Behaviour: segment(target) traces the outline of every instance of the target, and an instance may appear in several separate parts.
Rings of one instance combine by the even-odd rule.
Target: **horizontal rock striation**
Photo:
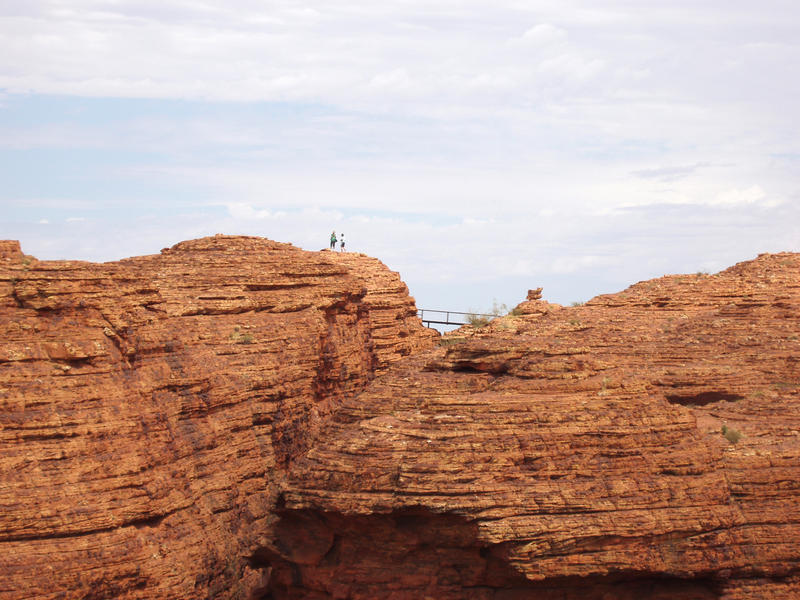
[[[597,297],[583,306],[563,307],[543,302],[536,291],[510,315],[478,330],[466,328],[443,337],[438,348],[401,360],[359,394],[346,398],[330,416],[304,456],[293,463],[279,499],[281,520],[273,538],[256,556],[273,570],[269,586],[273,598],[512,599],[759,599],[800,597],[800,270],[800,254],[764,255],[715,275],[670,276],[637,284],[618,294]]]
[[[23,254],[17,242],[0,243],[0,599],[113,598],[349,599],[612,600],[654,599],[749,600],[800,598],[800,254],[764,255],[718,274],[664,277],[570,308],[544,302],[536,289],[513,312],[481,329],[465,327],[440,339],[418,321],[413,300],[399,277],[374,259],[353,253],[311,252],[257,238],[218,236],[179,244],[158,254],[102,264],[39,260]]]
[[[377,261],[363,256],[309,252],[259,238],[219,236],[180,243],[158,254],[101,264],[72,261],[39,261],[23,254],[17,242],[0,243],[0,598],[250,598],[269,585],[269,573],[252,555],[272,539],[277,491],[292,460],[306,451],[318,428],[344,399],[355,395],[396,359],[432,345],[435,334],[421,326],[413,301],[400,278]]]

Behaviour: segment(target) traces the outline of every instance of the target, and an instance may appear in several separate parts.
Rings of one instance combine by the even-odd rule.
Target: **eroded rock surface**
[[[764,255],[718,274],[663,277],[572,308],[546,303],[537,288],[511,315],[478,330],[466,328],[440,339],[421,326],[404,283],[375,259],[348,253],[310,252],[256,238],[219,236],[182,243],[157,255],[104,264],[35,260],[10,241],[0,247],[0,598],[152,598],[482,600],[790,599],[800,595],[800,254]]]
[[[360,394],[347,398],[326,423],[304,457],[293,464],[281,498],[282,534],[261,553],[274,572],[269,585],[275,598],[510,599],[800,599],[800,255],[775,254],[737,265],[717,275],[672,276],[640,283],[618,294],[597,297],[583,306],[563,307],[542,301],[537,290],[510,315],[476,332],[467,328],[444,337],[439,348],[398,362]],[[322,544],[313,547],[297,533],[312,521]]]
[[[274,537],[275,503],[288,464],[306,450],[317,429],[344,398],[352,397],[397,358],[432,345],[435,335],[420,324],[413,301],[398,275],[367,256],[309,252],[259,238],[218,236],[182,243],[155,255],[102,264],[68,261],[39,261],[23,254],[17,242],[0,243],[0,598],[259,598],[270,574],[252,555]]]

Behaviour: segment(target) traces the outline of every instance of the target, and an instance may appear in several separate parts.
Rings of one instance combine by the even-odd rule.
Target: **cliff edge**
[[[0,507],[0,598],[248,598],[267,585],[270,572],[252,563],[252,553],[272,536],[277,491],[292,460],[304,452],[318,427],[345,397],[352,397],[397,358],[432,345],[437,336],[422,326],[405,284],[378,261],[364,256],[305,251],[259,238],[217,236],[180,243],[155,255],[101,264],[72,261],[39,261],[23,254],[17,242],[0,242]]]

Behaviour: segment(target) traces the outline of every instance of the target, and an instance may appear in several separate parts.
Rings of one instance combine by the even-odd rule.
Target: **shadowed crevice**
[[[489,544],[480,539],[477,524],[458,515],[436,513],[425,509],[409,509],[381,515],[350,516],[311,510],[284,511],[274,530],[273,547],[258,549],[250,558],[251,566],[271,572],[269,584],[258,597],[262,600],[290,600],[302,598],[364,600],[390,596],[399,600],[414,600],[427,597],[443,600],[473,599],[480,600],[608,600],[668,599],[717,600],[721,595],[719,582],[710,578],[681,578],[658,573],[633,572],[594,577],[561,577],[532,582],[517,570],[509,559],[514,544]]]
[[[701,406],[722,401],[735,402],[744,399],[744,396],[734,393],[719,391],[708,391],[703,393],[689,395],[685,394],[677,394],[667,395],[666,398],[670,403],[685,406]]]

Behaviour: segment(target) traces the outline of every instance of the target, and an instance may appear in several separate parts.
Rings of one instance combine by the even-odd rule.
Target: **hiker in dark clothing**
[[[340,251],[343,252],[345,251],[345,243],[344,234],[342,233],[339,235],[341,236],[340,241]]]
[[[334,230],[331,234],[330,239],[330,248],[331,250],[335,250],[335,246],[337,241],[337,238]]]

